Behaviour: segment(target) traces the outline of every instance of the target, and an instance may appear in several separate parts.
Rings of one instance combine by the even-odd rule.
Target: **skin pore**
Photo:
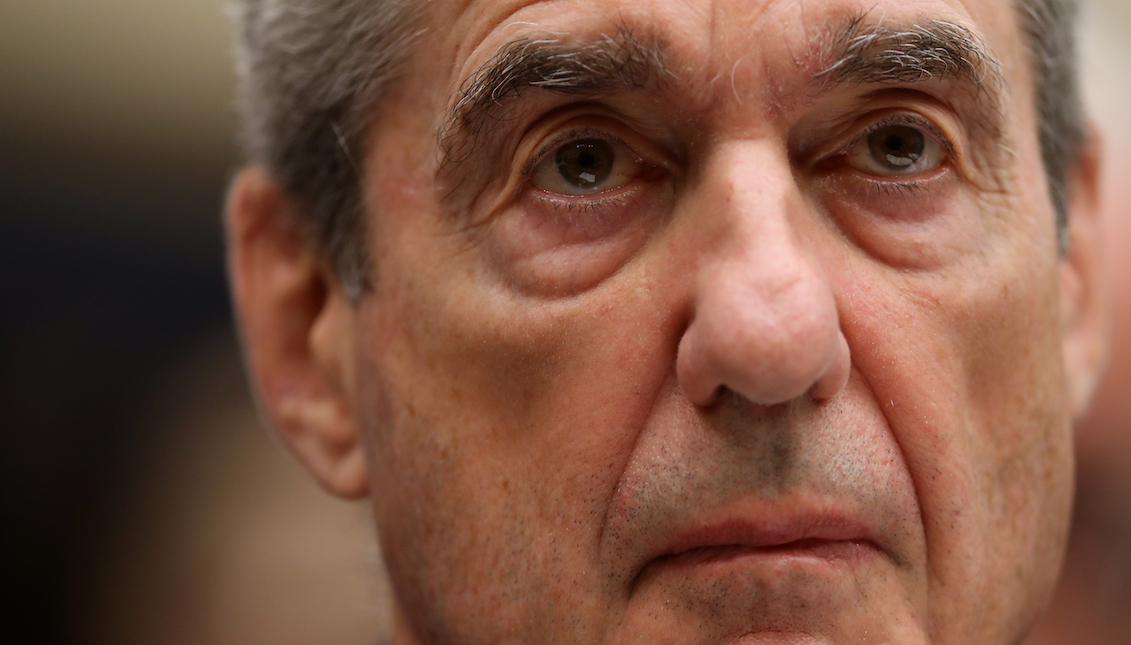
[[[1091,263],[1092,174],[1080,174],[1068,252],[1061,255],[1038,149],[1029,71],[1010,3],[809,1],[561,2],[434,2],[402,81],[379,108],[362,172],[374,288],[352,303],[295,231],[281,224],[290,205],[264,174],[249,170],[236,182],[229,208],[233,282],[261,400],[288,444],[327,488],[342,495],[369,495],[398,604],[397,643],[1017,643],[1046,601],[1060,564],[1071,496],[1070,421],[1086,406],[1102,347]]]

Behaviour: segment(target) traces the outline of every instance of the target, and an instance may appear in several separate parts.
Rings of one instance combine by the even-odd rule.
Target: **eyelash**
[[[926,190],[925,186],[920,182],[909,182],[905,181],[897,182],[885,181],[887,182],[878,182],[875,189],[882,192],[886,195],[891,197],[900,196],[909,196]]]
[[[618,195],[604,197],[597,199],[587,199],[580,201],[553,199],[542,196],[535,197],[535,199],[549,204],[557,214],[563,207],[567,213],[571,215],[591,213],[598,212],[606,208],[623,206],[629,202],[623,197]]]

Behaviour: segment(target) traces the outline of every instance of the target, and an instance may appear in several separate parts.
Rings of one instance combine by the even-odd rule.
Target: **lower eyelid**
[[[827,181],[840,186],[837,192],[849,199],[862,199],[889,198],[894,196],[905,197],[917,196],[926,192],[944,191],[951,183],[954,173],[948,164],[944,163],[924,174],[910,176],[903,178],[897,176],[889,177],[878,177],[853,170],[848,178],[827,177]]]
[[[564,210],[568,214],[590,214],[601,211],[607,208],[623,207],[629,199],[623,195],[609,196],[598,199],[580,200],[561,200],[544,193],[534,195],[533,199],[550,206],[556,211]]]
[[[627,196],[637,191],[631,181],[620,187],[587,195],[571,195],[544,190],[537,187],[531,187],[531,198],[545,204],[549,204],[557,208],[564,208],[573,211],[623,203]]]
[[[654,195],[644,187],[634,187],[595,199],[569,199],[539,191],[529,191],[500,222],[506,231],[500,239],[511,239],[516,253],[532,257],[546,251],[574,246],[591,246],[596,249],[604,244],[647,229],[655,220],[659,203]]]

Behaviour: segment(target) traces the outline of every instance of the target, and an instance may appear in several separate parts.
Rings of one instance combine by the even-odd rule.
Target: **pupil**
[[[906,126],[890,126],[874,133],[870,138],[870,147],[874,158],[884,165],[901,169],[909,167],[922,156],[926,146],[925,136],[921,132],[914,128]]]
[[[559,148],[555,155],[555,160],[559,173],[566,182],[576,187],[591,189],[597,187],[609,177],[614,167],[614,152],[610,143],[599,139],[584,139],[568,143]]]

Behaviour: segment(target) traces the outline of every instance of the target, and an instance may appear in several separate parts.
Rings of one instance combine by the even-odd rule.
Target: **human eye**
[[[944,165],[952,153],[952,146],[939,128],[924,118],[910,113],[899,113],[884,117],[872,123],[856,136],[847,147],[844,153],[844,159],[847,166],[870,177],[880,179],[891,178],[903,180],[930,175]]]
[[[549,194],[571,197],[580,197],[614,191],[627,185],[642,174],[643,165],[621,140],[603,133],[590,131],[568,133],[554,140],[534,161],[534,166],[529,173],[531,186]]]
[[[600,116],[582,116],[554,122],[530,138],[531,143],[519,148],[515,167],[522,169],[512,191],[514,203],[522,208],[523,217],[536,224],[548,234],[545,241],[567,244],[588,242],[614,234],[621,227],[653,212],[652,198],[663,192],[670,176],[670,158],[653,140],[618,120]]]

